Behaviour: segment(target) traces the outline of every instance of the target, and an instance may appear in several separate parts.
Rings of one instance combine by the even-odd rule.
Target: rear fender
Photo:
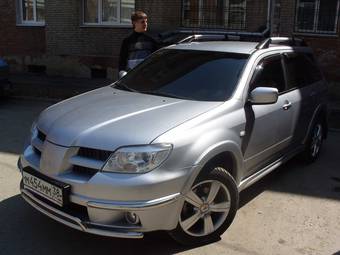
[[[303,141],[303,144],[306,144],[310,135],[311,132],[314,124],[320,117],[324,119],[322,120],[325,121],[326,130],[324,132],[324,137],[327,138],[328,130],[328,110],[327,105],[323,104],[320,104],[316,109],[313,114],[312,120],[310,122],[308,128],[308,132],[307,130],[306,135]]]

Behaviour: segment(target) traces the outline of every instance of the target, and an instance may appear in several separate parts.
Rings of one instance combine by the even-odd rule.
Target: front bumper
[[[21,194],[24,199],[32,206],[39,211],[53,219],[57,221],[75,229],[89,233],[100,235],[113,237],[132,238],[142,238],[144,233],[130,231],[127,228],[123,229],[115,228],[111,226],[98,225],[94,225],[89,222],[85,222],[78,218],[65,213],[43,202],[35,197],[32,193],[25,189],[21,189]]]
[[[117,180],[111,176],[109,180],[94,177],[87,181],[73,179],[69,178],[67,174],[47,174],[46,176],[55,180],[65,182],[71,185],[72,191],[69,197],[70,203],[70,207],[64,208],[54,204],[40,196],[39,194],[26,187],[21,184],[21,192],[22,196],[31,206],[53,219],[68,226],[78,230],[93,234],[113,237],[130,238],[142,238],[145,232],[160,230],[171,230],[176,228],[179,216],[184,200],[179,187],[187,181],[190,168],[178,175],[165,175],[162,180],[159,173],[155,175],[134,176],[134,182],[121,180],[118,186]],[[18,167],[21,171],[27,167],[32,168],[42,174],[44,171],[39,170],[38,165],[33,156],[26,151],[26,155],[22,155],[18,162]],[[127,221],[126,216],[129,212],[138,216],[139,221],[135,225]],[[107,187],[111,185],[111,192],[108,193],[102,192],[103,185]],[[134,195],[135,199],[131,199]]]
[[[21,187],[21,196],[33,207],[44,214],[57,221],[75,229],[88,233],[104,236],[123,238],[141,238],[144,236],[143,231],[146,231],[141,226],[115,225],[110,225],[94,223],[69,214],[43,201],[30,191]],[[169,211],[173,205],[177,202],[181,195],[177,194],[176,195],[156,201],[148,201],[144,206],[140,203],[121,206],[121,204],[105,204],[92,202],[89,206],[93,206],[99,210],[104,209],[126,211],[139,210],[145,213],[145,209],[154,209],[153,216],[162,217],[166,215],[157,215],[157,210],[161,208],[162,210],[167,207]]]

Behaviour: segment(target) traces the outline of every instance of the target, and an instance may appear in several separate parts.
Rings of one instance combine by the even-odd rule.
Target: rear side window
[[[251,82],[250,91],[258,87],[270,87],[277,88],[279,92],[283,92],[285,89],[285,81],[282,66],[281,58],[279,55],[277,56],[266,58],[260,62],[257,66],[253,77]]]
[[[316,64],[312,55],[298,54],[293,53],[289,54],[285,54],[285,63],[287,71],[287,81],[288,89],[299,88],[310,85],[322,79],[322,76],[320,71]]]

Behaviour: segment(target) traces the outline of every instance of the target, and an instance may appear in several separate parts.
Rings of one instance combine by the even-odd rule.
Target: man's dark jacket
[[[142,61],[149,55],[153,52],[158,49],[158,42],[153,38],[149,35],[145,33],[139,33],[134,31],[134,32],[124,39],[121,48],[119,59],[119,71],[124,70],[126,71],[134,67]]]

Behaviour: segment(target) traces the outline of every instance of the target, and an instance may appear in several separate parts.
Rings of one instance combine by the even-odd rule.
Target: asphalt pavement
[[[340,155],[339,151],[340,137],[340,132],[334,131],[330,132],[329,137],[325,142],[319,160],[312,165],[304,165],[298,158],[292,160],[251,187],[241,193],[241,199],[240,208],[232,225],[222,237],[220,241],[197,247],[184,247],[177,244],[164,232],[147,233],[144,239],[136,240],[109,238],[91,235],[70,228],[53,221],[32,208],[19,196],[19,188],[20,176],[16,165],[18,156],[21,152],[31,124],[40,111],[52,104],[52,101],[23,100],[16,100],[0,101],[0,254],[10,255],[15,254],[68,254],[77,255],[98,254],[182,254],[288,254],[319,254],[340,255]]]

